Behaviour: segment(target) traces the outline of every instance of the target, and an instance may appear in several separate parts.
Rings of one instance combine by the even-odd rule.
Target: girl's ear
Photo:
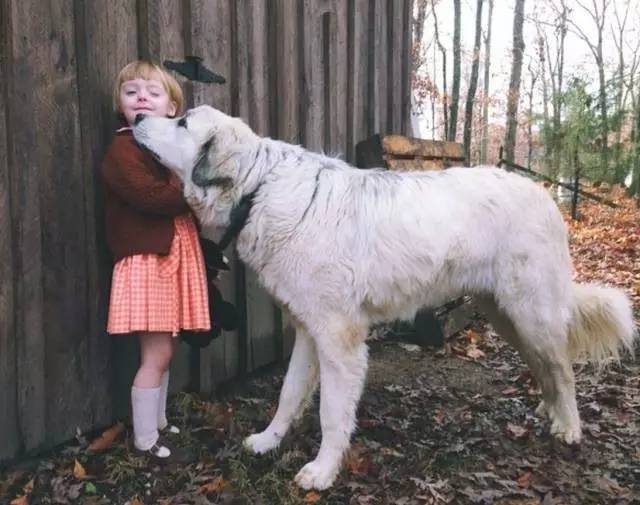
[[[172,101],[171,100],[168,110],[168,117],[170,117],[172,118],[176,116],[177,110],[177,106],[176,102]]]

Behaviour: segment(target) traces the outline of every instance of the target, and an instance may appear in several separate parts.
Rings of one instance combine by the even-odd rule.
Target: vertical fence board
[[[9,46],[7,38],[10,29],[8,6],[4,2],[0,6],[0,72],[5,77],[0,84],[0,283],[0,410],[3,414],[0,418],[0,460],[10,457],[19,450],[18,429],[18,421],[16,415],[16,345],[14,319],[14,279],[11,201],[9,171],[9,159],[7,135],[9,125],[6,110],[8,99],[8,83],[9,67],[8,60]]]
[[[35,111],[37,104],[36,91],[38,87],[37,68],[41,63],[36,57],[32,32],[36,30],[30,25],[29,4],[15,0],[8,5],[11,18],[10,42],[12,70],[9,74],[9,99],[7,106],[11,127],[8,131],[8,143],[12,152],[10,156],[11,206],[16,270],[15,309],[16,360],[19,365],[17,369],[17,410],[20,442],[24,450],[30,450],[42,444],[45,439],[45,340],[43,329],[42,265],[40,190],[38,159],[34,156],[34,147],[38,145],[39,128],[34,128],[34,114],[23,114],[23,111]]]
[[[403,0],[398,1],[388,1],[388,7],[389,59],[388,66],[389,70],[388,74],[389,78],[388,85],[388,119],[387,123],[389,132],[398,134],[402,132],[403,99],[403,88],[402,53],[404,49],[403,42],[404,35],[401,29],[392,29],[395,27],[402,28],[403,24],[405,7],[406,2]]]
[[[313,0],[304,0],[302,18],[303,30],[303,80],[300,101],[301,122],[303,126],[304,135],[302,139],[303,143],[308,149],[318,152],[324,150],[324,131],[325,117],[324,96],[323,44],[322,16],[327,9],[326,0],[319,1]]]
[[[370,0],[351,0],[350,4],[351,10],[349,16],[350,25],[349,60],[348,117],[348,127],[347,131],[348,143],[348,158],[350,162],[355,163],[355,145],[369,136],[367,125],[369,102],[369,78],[369,32]]]
[[[329,30],[325,35],[329,40],[324,42],[328,47],[328,60],[325,65],[325,72],[327,99],[325,105],[329,112],[325,118],[326,122],[325,129],[327,136],[325,140],[327,153],[334,155],[338,154],[344,157],[347,153],[347,119],[348,49],[347,45],[348,37],[348,25],[347,21],[348,7],[348,2],[341,0],[333,0],[329,17]]]
[[[115,0],[108,3],[76,1],[78,43],[80,102],[80,114],[85,172],[85,186],[87,219],[89,295],[90,299],[89,315],[91,326],[89,337],[94,389],[93,393],[93,408],[96,424],[101,425],[113,416],[120,417],[129,413],[130,397],[129,389],[138,363],[138,347],[136,337],[111,337],[106,334],[106,321],[108,306],[112,259],[106,243],[103,187],[100,175],[100,166],[102,158],[118,124],[112,103],[112,87],[118,72],[124,65],[138,56],[135,3],[125,0]],[[91,241],[95,241],[95,250]]]
[[[276,72],[277,76],[276,91],[278,99],[278,113],[276,134],[279,139],[296,144],[301,142],[299,113],[300,101],[299,82],[300,70],[299,25],[299,17],[302,5],[296,0],[278,0],[276,4],[276,28],[277,32],[276,43]]]
[[[388,5],[387,0],[372,0],[374,6],[370,16],[370,23],[372,23],[372,39],[369,44],[369,49],[372,53],[373,64],[369,69],[369,78],[371,93],[369,97],[369,113],[368,122],[370,136],[377,133],[384,134],[388,133],[387,125],[388,97],[387,85],[388,79],[388,61],[389,57],[388,46],[387,9]]]
[[[227,113],[231,113],[231,44],[231,31],[232,21],[230,0],[219,1],[212,5],[206,0],[192,0],[190,16],[191,33],[188,35],[192,53],[203,58],[203,63],[215,72],[224,76],[227,81],[224,85],[193,83],[193,97],[194,105],[209,104]],[[200,387],[202,392],[211,393],[215,388],[215,384],[223,380],[236,376],[239,368],[238,356],[240,351],[238,343],[239,331],[225,332],[208,347],[201,351],[200,362]],[[217,285],[226,300],[235,301],[237,295],[236,284],[234,276],[240,266],[236,263],[234,251],[230,248],[227,252],[230,262],[231,272],[222,275]]]
[[[38,100],[33,115],[34,124],[30,127],[39,130],[38,141],[32,156],[38,165],[38,177],[40,185],[44,323],[45,342],[46,416],[48,443],[72,437],[78,426],[85,427],[91,424],[91,396],[84,393],[89,371],[87,286],[86,277],[86,249],[83,176],[80,136],[73,0],[55,0],[49,3],[35,2],[22,2],[25,18],[30,18],[26,28],[32,35],[32,48],[35,52]],[[75,422],[59,422],[71,418]]]

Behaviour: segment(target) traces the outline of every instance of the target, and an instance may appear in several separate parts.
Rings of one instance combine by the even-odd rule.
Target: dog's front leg
[[[321,384],[320,416],[322,432],[322,442],[316,459],[303,467],[294,479],[302,488],[323,490],[332,485],[340,469],[343,456],[350,443],[350,437],[355,427],[356,408],[362,392],[366,375],[368,350],[364,342],[339,345],[329,342],[322,343],[317,341]]]
[[[318,382],[318,362],[315,344],[308,334],[302,327],[297,327],[296,332],[296,337],[290,362],[280,394],[279,404],[275,415],[267,429],[260,433],[251,435],[245,439],[244,444],[247,449],[257,454],[264,453],[277,448],[293,421],[301,414],[311,398]]]

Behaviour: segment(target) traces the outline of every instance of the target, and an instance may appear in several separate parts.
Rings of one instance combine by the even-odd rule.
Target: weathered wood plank
[[[386,159],[386,163],[389,169],[399,171],[443,170],[446,167],[444,160],[411,159],[391,159]]]
[[[279,139],[296,144],[301,143],[300,120],[300,63],[302,55],[300,44],[300,18],[302,10],[302,6],[298,0],[276,0],[276,59],[275,63],[276,81],[276,98],[278,102],[276,135]]]
[[[78,71],[82,141],[83,177],[85,201],[87,250],[88,310],[89,329],[86,337],[89,347],[91,377],[87,385],[87,394],[91,399],[91,410],[93,414],[93,426],[102,426],[110,422],[113,416],[120,417],[129,413],[129,390],[138,362],[138,348],[136,338],[130,336],[114,339],[106,334],[106,327],[112,260],[106,243],[103,187],[99,173],[101,161],[107,146],[113,136],[117,121],[111,100],[112,86],[118,72],[125,64],[137,57],[136,5],[128,0],[118,0],[107,3],[75,1],[78,51]]]
[[[0,412],[4,413],[0,417],[0,460],[15,456],[19,449],[16,385],[17,381],[16,358],[16,340],[14,320],[15,303],[14,298],[14,262],[12,249],[13,239],[9,169],[9,147],[7,143],[7,134],[9,127],[7,112],[9,69],[9,14],[6,3],[1,3],[0,8],[0,71],[5,78],[0,83],[0,141]]]
[[[404,15],[406,4],[404,0],[389,2],[388,22],[390,23],[389,58],[389,87],[388,91],[389,107],[389,117],[388,119],[389,131],[395,133],[402,133],[403,97],[403,75],[402,68],[404,47],[403,42],[404,35],[403,30]]]
[[[303,55],[303,71],[301,105],[300,109],[301,115],[300,120],[303,132],[302,142],[308,149],[319,152],[325,148],[325,116],[326,112],[325,99],[325,66],[325,48],[323,44],[323,32],[322,17],[329,7],[327,0],[305,0],[302,7]]]
[[[389,53],[387,15],[388,0],[373,0],[374,9],[370,14],[370,22],[372,26],[373,39],[369,45],[370,59],[373,63],[369,69],[369,79],[371,92],[369,98],[368,122],[369,128],[368,135],[390,133],[388,122],[388,97]]]
[[[41,445],[45,439],[45,383],[44,379],[45,357],[43,322],[41,217],[39,192],[38,166],[32,154],[37,143],[32,114],[22,114],[26,110],[33,111],[36,107],[35,93],[37,78],[31,56],[33,51],[30,37],[25,37],[22,33],[31,33],[25,28],[18,30],[14,28],[28,22],[26,14],[20,7],[22,3],[16,0],[7,5],[10,16],[9,45],[12,70],[8,75],[8,91],[7,112],[11,126],[7,131],[7,141],[10,151],[9,177],[11,186],[11,213],[12,219],[15,274],[15,329],[17,373],[17,412],[21,449],[29,450]]]
[[[345,155],[347,151],[347,140],[346,136],[347,124],[347,86],[348,82],[347,75],[348,53],[347,43],[348,39],[347,26],[348,3],[343,0],[332,0],[329,12],[323,14],[323,33],[324,43],[327,47],[328,52],[325,64],[325,90],[326,96],[325,103],[328,113],[325,117],[325,151],[331,154]]]
[[[31,50],[38,54],[33,61],[37,80],[34,92],[38,99],[35,105],[33,128],[38,130],[38,140],[32,158],[38,166],[38,179],[40,184],[43,302],[43,321],[44,329],[47,445],[73,437],[77,427],[89,427],[91,423],[91,396],[86,394],[90,367],[87,334],[89,329],[86,270],[86,232],[83,178],[85,169],[81,156],[81,138],[79,115],[73,0],[53,0],[47,3],[32,1],[20,3],[26,23],[20,27],[31,35]],[[64,419],[74,419],[74,423],[60,422]]]
[[[386,135],[382,137],[382,144],[383,152],[397,156],[418,156],[428,158],[441,158],[464,159],[464,154],[462,145],[454,142],[446,142],[421,139],[399,135]]]
[[[356,145],[367,138],[368,134],[367,117],[369,102],[368,94],[369,90],[368,76],[369,60],[369,0],[351,0],[349,4],[349,42],[348,46],[349,55],[348,90],[347,149],[347,160],[352,163],[356,162]]]

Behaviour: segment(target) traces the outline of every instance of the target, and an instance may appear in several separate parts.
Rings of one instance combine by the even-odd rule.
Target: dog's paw
[[[570,445],[575,444],[579,444],[582,436],[580,427],[569,427],[564,423],[560,422],[560,420],[556,419],[552,422],[550,433],[558,439]]]
[[[261,432],[263,433],[254,434],[248,437],[244,440],[243,445],[247,450],[255,454],[263,454],[278,448],[281,440],[281,438],[273,434],[266,431]]]
[[[304,466],[295,477],[296,483],[302,488],[307,490],[311,489],[322,490],[329,488],[333,484],[339,469],[339,467],[335,465],[328,465],[320,463],[317,461],[312,461]]]

